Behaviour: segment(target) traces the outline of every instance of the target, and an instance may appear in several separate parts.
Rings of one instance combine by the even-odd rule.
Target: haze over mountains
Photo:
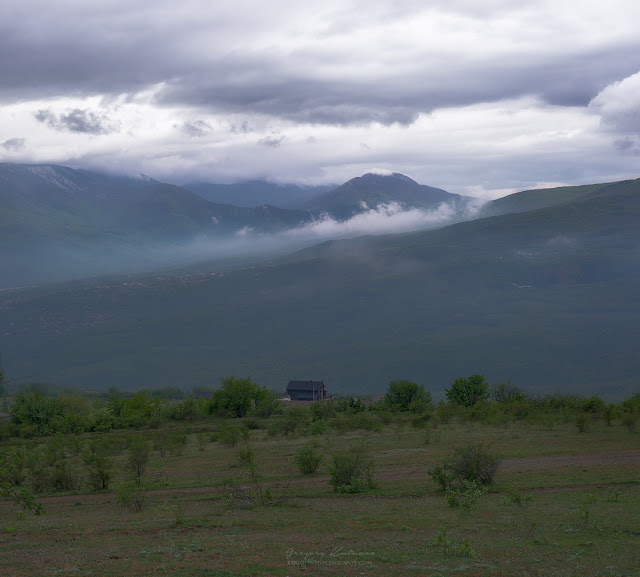
[[[249,376],[274,389],[283,389],[289,379],[324,378],[331,391],[382,392],[391,378],[408,378],[427,385],[437,396],[454,378],[480,372],[492,382],[507,379],[531,391],[577,391],[619,398],[636,390],[640,363],[636,352],[640,327],[640,179],[621,182],[517,193],[475,209],[476,219],[428,230],[327,241],[267,260],[265,256],[235,267],[214,260],[171,272],[102,279],[1,293],[0,302],[0,345],[9,374],[88,387],[217,384],[223,375]],[[330,221],[343,225],[376,215],[391,219],[425,210],[407,207],[397,213],[362,208],[362,212],[341,221],[335,215]],[[140,181],[139,197],[144,200],[147,185],[176,193],[176,187]],[[465,213],[457,211],[455,198],[447,218],[460,221]],[[313,215],[308,223],[284,231],[285,236],[314,225]],[[378,179],[367,176],[351,181],[352,185]],[[389,175],[394,184],[407,177]],[[317,198],[330,198],[334,190]]]
[[[461,219],[471,200],[416,183],[403,175],[367,174],[330,191],[323,187],[280,186],[263,182],[252,182],[235,185],[193,185],[191,189],[163,183],[141,175],[136,178],[103,174],[60,166],[0,164],[0,261],[5,272],[0,288],[115,272],[128,272],[212,258],[293,250],[318,239],[362,234],[431,227]],[[266,203],[255,206],[240,206],[220,201],[233,198],[243,205],[270,195],[291,207],[283,208]],[[357,216],[361,217],[352,223],[347,222]]]

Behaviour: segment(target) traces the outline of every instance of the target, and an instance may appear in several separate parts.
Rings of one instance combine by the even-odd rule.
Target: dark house
[[[292,401],[321,401],[325,399],[325,389],[323,381],[310,381],[290,381],[286,390]]]

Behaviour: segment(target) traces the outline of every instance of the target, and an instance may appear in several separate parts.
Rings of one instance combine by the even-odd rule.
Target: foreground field
[[[299,449],[310,441],[309,437],[269,437],[264,430],[252,430],[250,440],[263,488],[269,488],[279,504],[255,507],[230,496],[230,479],[239,474],[237,456],[244,443],[232,447],[196,438],[196,433],[211,425],[202,422],[180,430],[191,435],[182,455],[161,455],[155,450],[150,463],[155,484],[147,493],[140,513],[120,508],[116,493],[70,493],[40,497],[47,514],[35,517],[6,502],[0,503],[0,575],[21,577],[59,575],[182,575],[186,576],[295,575],[363,575],[367,576],[480,575],[640,575],[640,436],[618,424],[592,423],[585,433],[568,423],[491,426],[455,422],[424,430],[396,423],[379,431],[313,436],[326,456],[364,440],[375,459],[377,488],[363,494],[342,494],[333,492],[325,464],[313,475],[299,475],[293,460]],[[427,471],[455,448],[471,442],[481,442],[504,456],[494,482],[470,509],[449,506]],[[245,479],[235,490],[250,492],[255,488]],[[159,431],[144,431],[150,438]],[[108,433],[116,441],[119,433]]]

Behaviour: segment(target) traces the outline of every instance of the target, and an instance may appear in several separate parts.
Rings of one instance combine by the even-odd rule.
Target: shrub
[[[137,485],[141,485],[145,474],[149,458],[150,451],[149,442],[142,437],[137,436],[132,439],[129,449],[129,454],[125,462],[125,472],[130,478],[133,483]]]
[[[135,394],[130,398],[122,400],[119,409],[120,418],[122,423],[125,427],[133,427],[138,428],[150,424],[153,420],[157,421],[161,415],[164,401],[158,398],[151,397],[145,390]]]
[[[146,486],[133,482],[125,482],[119,486],[116,494],[118,503],[121,508],[133,513],[142,511],[146,498],[148,490]]]
[[[311,442],[303,446],[296,454],[294,458],[294,461],[301,474],[314,474],[321,463],[323,459],[323,455],[321,451],[319,451],[317,442]]]
[[[217,441],[228,446],[233,447],[242,440],[247,440],[250,435],[249,429],[243,425],[233,425],[225,423],[225,426],[218,432]]]
[[[455,480],[463,487],[465,482],[484,484],[491,484],[503,458],[491,452],[481,444],[470,444],[465,447],[454,449],[453,454],[434,466],[429,472],[432,479],[445,491],[453,487]]]
[[[428,412],[425,412],[418,415],[412,419],[412,424],[414,428],[424,428],[429,426],[430,421],[432,417],[432,413]]]
[[[435,414],[441,423],[445,424],[449,423],[456,413],[456,405],[450,402],[446,403],[441,400],[438,404]]]
[[[204,451],[205,450],[208,439],[206,432],[203,429],[196,434],[196,438],[199,452],[200,451]]]
[[[477,482],[475,481],[464,480],[460,488],[448,487],[446,491],[446,500],[448,505],[453,508],[457,507],[461,507],[468,511],[474,506],[479,497],[487,492],[486,488],[479,488]]]
[[[469,407],[480,401],[485,400],[489,397],[488,388],[488,383],[482,375],[476,374],[466,378],[459,378],[452,382],[449,389],[445,389],[446,396],[449,401],[462,406]]]
[[[188,442],[188,438],[187,434],[176,431],[169,436],[168,443],[168,447],[169,453],[173,456],[181,456]]]
[[[364,443],[358,443],[343,451],[332,456],[332,464],[328,467],[331,478],[330,481],[336,492],[356,493],[375,488],[377,485],[373,478],[374,470],[374,462],[373,458],[369,453],[367,447]]]
[[[628,411],[636,413],[640,413],[640,391],[632,394],[629,398],[622,402],[622,407]]]
[[[70,491],[76,489],[80,486],[81,478],[78,470],[66,460],[61,460],[52,468],[51,475],[51,484],[56,491]]]
[[[457,547],[447,536],[445,531],[442,527],[434,539],[434,546],[442,552],[446,556],[474,557],[476,552],[472,548],[470,543],[467,538],[464,538],[461,544]]]
[[[464,481],[473,481],[483,484],[491,484],[502,460],[502,457],[489,451],[482,443],[478,444],[470,444],[465,447],[455,449],[453,454],[452,463],[453,472],[460,483]]]
[[[499,403],[511,403],[525,400],[525,396],[518,386],[514,385],[507,381],[507,383],[499,383],[490,387],[489,392],[491,399]]]
[[[529,503],[533,501],[533,495],[530,493],[525,493],[520,490],[513,488],[509,488],[504,496],[502,500],[502,505],[516,505],[519,507],[526,507]]]
[[[287,498],[285,493],[280,494],[264,482],[264,478],[258,467],[253,449],[248,445],[237,453],[237,461],[234,467],[240,470],[239,474],[224,481],[224,485],[227,491],[227,499],[229,504],[247,507],[254,506],[263,506],[280,504]],[[288,489],[288,483],[284,490]]]
[[[606,404],[599,396],[595,395],[583,401],[581,408],[582,412],[593,413],[598,413],[602,412],[605,408]]]
[[[636,430],[639,417],[638,413],[627,412],[622,415],[622,424],[627,428],[629,432],[633,433]]]
[[[583,433],[587,431],[589,422],[588,418],[586,415],[581,413],[577,415],[575,419],[575,423],[576,427],[580,433]]]
[[[49,485],[50,477],[49,472],[49,468],[46,463],[44,452],[39,448],[31,451],[26,454],[25,462],[26,472],[26,477],[30,483],[33,490],[37,493],[43,492]]]
[[[388,406],[396,408],[403,411],[411,410],[418,411],[431,404],[432,400],[430,392],[425,391],[424,386],[405,379],[398,379],[390,382],[385,397],[385,402]]]
[[[310,435],[322,435],[326,433],[328,428],[327,421],[323,419],[319,419],[312,422],[309,428]]]
[[[272,401],[273,395],[263,387],[255,383],[249,378],[238,378],[231,376],[222,379],[220,388],[214,391],[209,400],[207,407],[209,414],[225,417],[234,417],[241,418],[247,416],[253,405],[271,409],[275,407]],[[270,412],[262,409],[259,416],[270,416]]]
[[[450,462],[445,459],[442,463],[438,463],[428,472],[431,477],[440,487],[444,492],[448,489],[456,479],[455,474],[452,470]]]
[[[88,448],[83,452],[82,457],[87,473],[90,486],[96,491],[108,489],[111,480],[113,476],[113,471],[112,469],[113,461],[107,439],[98,438],[89,443]]]

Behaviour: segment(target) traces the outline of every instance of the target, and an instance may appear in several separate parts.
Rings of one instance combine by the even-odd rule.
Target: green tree
[[[160,417],[164,401],[158,398],[154,398],[146,391],[141,391],[130,398],[123,400],[120,409],[120,417],[123,425],[127,426],[140,427],[147,424],[154,418]]]
[[[54,422],[59,421],[64,415],[64,405],[58,398],[46,397],[39,392],[35,392],[29,393],[24,390],[20,390],[16,395],[8,410],[13,422],[18,425],[29,426],[34,426],[38,434],[47,434],[52,431]]]
[[[35,501],[32,494],[28,489],[18,486],[21,479],[21,473],[16,469],[21,468],[22,463],[19,455],[0,455],[0,500],[8,499],[19,505],[25,509],[32,511],[37,515],[44,513],[44,509],[40,503]]]
[[[90,441],[89,445],[82,454],[82,458],[87,472],[89,482],[92,488],[97,491],[108,489],[111,480],[113,476],[113,458],[110,451],[109,441],[105,438],[99,437]]]
[[[404,410],[411,410],[421,408],[427,404],[431,404],[432,400],[430,392],[424,390],[424,386],[405,379],[399,379],[390,381],[385,397],[385,402],[389,405]]]
[[[485,400],[489,397],[488,388],[488,384],[486,380],[482,375],[474,374],[467,378],[462,377],[454,380],[449,389],[445,389],[446,396],[449,401],[462,406],[469,407],[480,401]]]
[[[209,414],[224,416],[238,417],[240,418],[246,416],[254,406],[261,405],[263,400],[268,393],[267,389],[256,384],[249,378],[238,378],[231,376],[222,378],[221,387],[214,391],[209,400],[208,409]]]

